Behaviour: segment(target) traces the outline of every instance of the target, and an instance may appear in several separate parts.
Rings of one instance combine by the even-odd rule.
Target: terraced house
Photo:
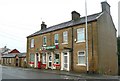
[[[86,49],[86,38],[85,17],[81,17],[79,13],[75,11],[72,12],[72,19],[69,21],[65,22],[49,27],[43,22],[42,22],[41,26],[41,30],[38,31],[32,34],[27,37],[27,66],[29,67],[45,69],[54,69],[68,71],[74,71],[82,73],[83,72],[92,72],[106,74],[112,74],[114,75],[118,73],[118,63],[117,46],[116,29],[113,22],[110,12],[110,6],[107,2],[103,2],[101,3],[102,7],[102,12],[97,13],[90,15],[87,16],[88,30],[87,35],[88,33],[88,60],[87,62]],[[87,64],[88,61],[88,66]]]

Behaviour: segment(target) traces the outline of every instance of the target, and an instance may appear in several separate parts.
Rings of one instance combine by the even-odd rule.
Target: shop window
[[[85,65],[85,53],[83,52],[78,52],[78,65]]]
[[[54,59],[54,64],[60,64],[60,59],[59,54],[55,54]]]
[[[35,54],[30,54],[30,62],[34,62],[34,57],[35,59],[34,55]]]
[[[42,55],[42,63],[45,64],[46,64],[46,54],[44,52]]]

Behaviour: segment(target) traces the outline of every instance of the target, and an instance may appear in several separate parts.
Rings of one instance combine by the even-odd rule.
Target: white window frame
[[[63,43],[61,44],[68,44],[68,31],[64,31],[66,32],[63,32]],[[65,38],[66,36],[66,40]]]
[[[46,46],[47,44],[47,37],[45,36],[43,36],[43,46]],[[44,44],[45,40],[44,42],[44,37],[46,40],[46,44]]]
[[[54,34],[54,44],[57,45],[59,44],[59,34]],[[58,35],[58,43],[55,42],[55,41],[56,37],[55,39],[56,35]]]
[[[33,48],[34,48],[34,41],[36,40],[32,39],[31,38],[30,47]]]
[[[77,30],[77,42],[75,43],[84,42],[85,42],[85,28],[78,28]],[[78,34],[84,34],[84,39],[82,40],[78,40],[79,36],[78,38],[79,35]],[[81,31],[82,31],[82,32],[81,33]]]
[[[42,53],[42,63],[45,64],[46,64],[46,53]],[[44,57],[43,58],[43,56],[44,56]]]
[[[78,61],[77,59],[78,63],[77,65],[84,66],[86,66],[86,62],[85,51],[79,51],[78,50],[77,55]],[[84,57],[84,59],[85,63],[81,63],[80,65],[79,61],[79,57]],[[83,52],[85,54],[83,55],[79,55],[80,52]]]

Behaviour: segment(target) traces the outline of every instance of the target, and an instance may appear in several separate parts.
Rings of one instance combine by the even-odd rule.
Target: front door
[[[18,57],[16,60],[16,66],[18,66]]]
[[[68,67],[68,57],[67,53],[64,53],[63,59],[64,61],[63,60],[64,64],[63,62],[63,67],[66,71]]]
[[[35,66],[37,69],[38,65],[38,53],[36,53],[35,58]]]
[[[50,54],[48,54],[48,68],[51,68],[52,66],[52,55]]]

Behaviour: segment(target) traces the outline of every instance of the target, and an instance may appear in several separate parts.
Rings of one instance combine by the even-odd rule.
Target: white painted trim
[[[65,42],[61,44],[65,45],[63,44],[68,44],[68,42]]]
[[[57,68],[53,66],[54,62],[54,54],[55,53],[51,52],[52,58],[52,64],[51,69],[55,69]]]
[[[86,41],[84,40],[82,41],[78,41],[75,43],[81,43]]]
[[[40,57],[40,54],[38,52],[38,59],[39,63],[41,59]]]
[[[63,70],[63,52],[61,52],[61,70]]]
[[[69,52],[67,52],[67,55],[68,59],[67,57],[68,63],[67,62],[68,66],[67,69],[69,72],[70,68],[69,65],[70,67],[69,56]]]
[[[86,66],[86,64],[77,64],[77,66]]]
[[[36,54],[33,55],[35,55],[34,59],[35,57],[34,61],[35,59],[34,68],[38,67],[37,66],[37,62],[36,64],[37,61]]]
[[[64,52],[68,54],[66,55],[64,55],[63,51],[61,54],[62,59],[61,57],[61,70],[63,70],[64,66],[64,56],[67,56],[67,66],[66,70],[69,71],[70,71],[70,55],[69,57],[70,53],[68,52]]]
[[[46,51],[45,55],[46,53],[46,70],[48,67],[48,53]]]

